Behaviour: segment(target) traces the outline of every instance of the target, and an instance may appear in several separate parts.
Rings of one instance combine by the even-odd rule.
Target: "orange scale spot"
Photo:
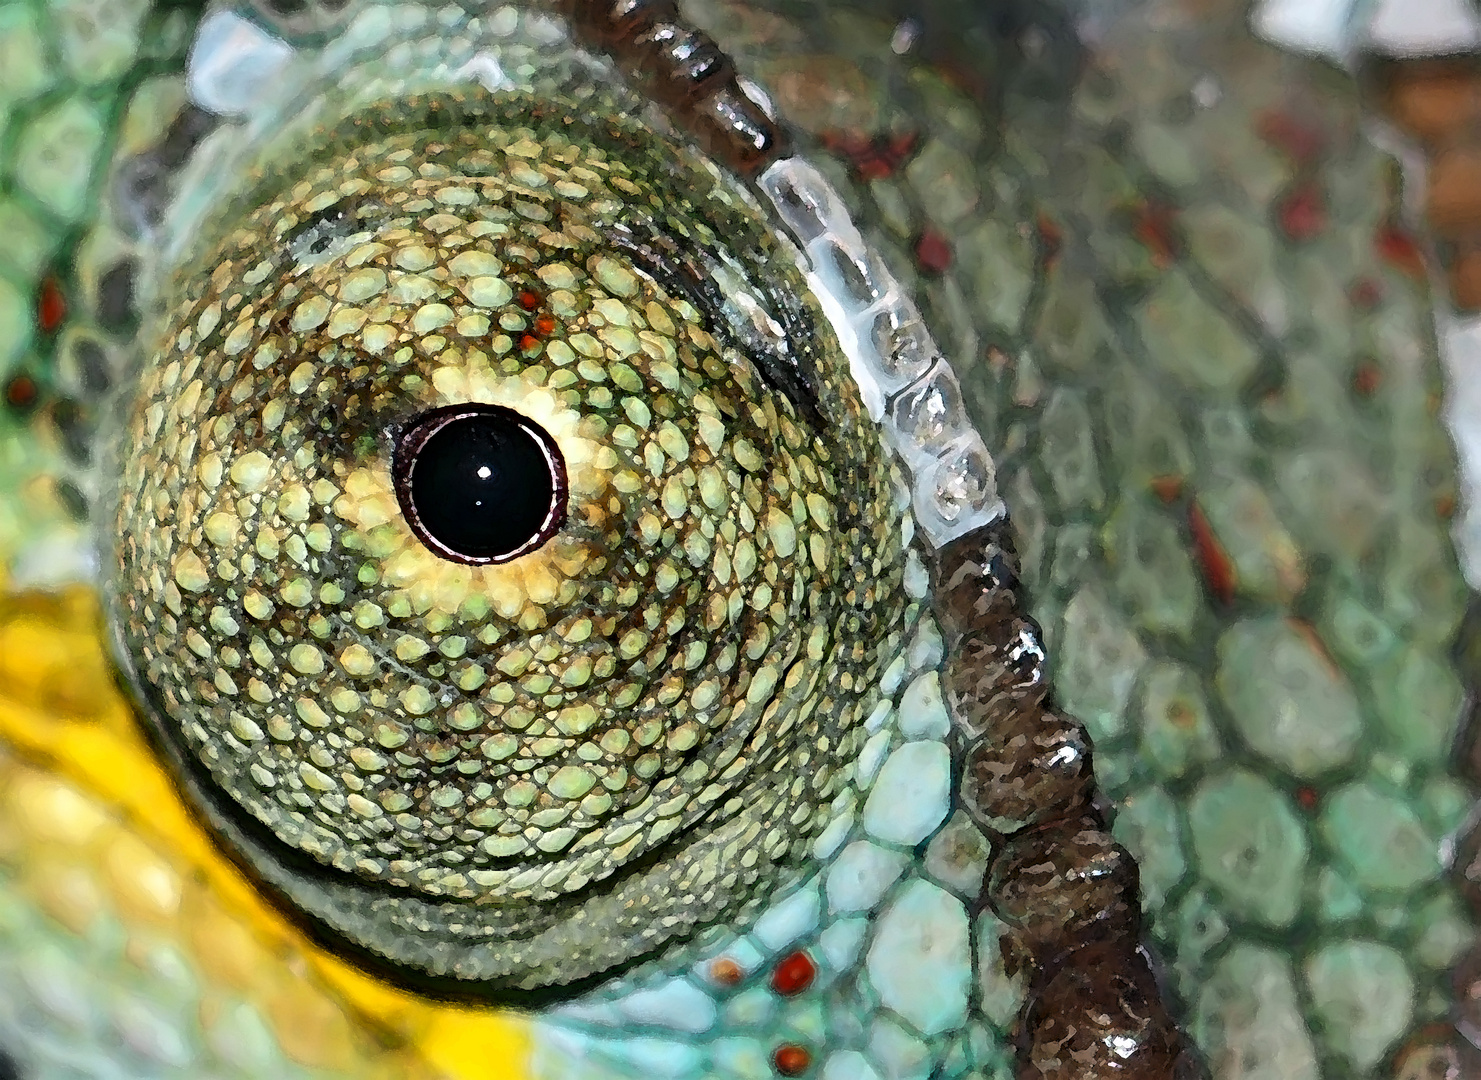
[[[1184,485],[1184,478],[1177,475],[1168,474],[1153,478],[1150,482],[1151,491],[1165,504],[1170,504],[1181,496]]]
[[[734,960],[728,957],[719,957],[709,963],[708,972],[709,978],[714,982],[723,986],[735,986],[743,980],[745,973],[739,964]]]
[[[797,1077],[803,1075],[810,1067],[812,1059],[809,1051],[800,1045],[788,1043],[778,1047],[773,1056],[773,1063],[777,1072],[783,1077]]]
[[[548,315],[540,315],[535,322],[535,326],[537,333],[543,337],[547,337],[553,333],[557,326],[557,322],[554,316]]]
[[[531,289],[522,289],[517,296],[517,301],[521,307],[527,311],[532,311],[539,307],[542,300],[541,294]]]

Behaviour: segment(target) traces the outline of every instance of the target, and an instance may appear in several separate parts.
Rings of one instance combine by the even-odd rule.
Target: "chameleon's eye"
[[[228,844],[272,889],[354,949],[418,975],[497,991],[571,985],[651,953],[668,939],[746,909],[800,859],[836,808],[878,702],[878,681],[908,631],[899,478],[795,250],[742,187],[614,102],[570,105],[478,93],[362,106],[264,160],[238,197],[216,204],[160,295],[124,428],[110,587],[120,651],[182,783]]]
[[[419,417],[396,441],[393,468],[401,511],[415,533],[429,548],[452,561],[475,564],[507,562],[533,550],[551,538],[564,520],[567,489],[565,466],[555,441],[541,427],[511,409],[495,405],[468,404],[439,407]]]
[[[1050,708],[1038,628],[1018,612],[992,461],[917,307],[818,170],[785,147],[713,42],[680,24],[672,0],[569,1],[573,27],[605,45],[671,112],[665,119],[541,13],[477,13],[444,7],[412,43],[379,6],[305,67],[310,94],[284,93],[196,152],[158,244],[131,399],[122,409],[105,585],[119,657],[180,788],[229,852],[320,938],[415,989],[539,1006],[630,976],[620,1014],[607,986],[564,1019],[609,1016],[701,1034],[720,1018],[719,988],[775,955],[771,990],[792,997],[830,964],[841,1032],[854,1001],[891,1011],[945,1055],[973,1015],[978,952],[1028,983],[1026,959],[1080,979],[1065,957],[1113,939],[1125,956],[1088,962],[1122,976],[1137,934],[1134,865],[1100,825],[1084,730]],[[787,1044],[772,1059],[783,1076],[807,1071],[807,1052]]]

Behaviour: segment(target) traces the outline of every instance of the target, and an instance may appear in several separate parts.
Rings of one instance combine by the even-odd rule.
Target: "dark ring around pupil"
[[[467,403],[430,410],[414,418],[396,437],[393,461],[395,487],[403,515],[419,539],[440,557],[466,564],[504,563],[539,548],[559,530],[566,517],[568,483],[564,461],[553,438],[540,426],[512,409],[490,404]]]

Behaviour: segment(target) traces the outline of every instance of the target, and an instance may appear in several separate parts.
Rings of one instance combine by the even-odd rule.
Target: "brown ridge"
[[[556,7],[568,18],[575,33],[590,46],[608,54],[634,83],[662,106],[688,131],[706,152],[743,177],[751,178],[791,151],[786,135],[740,87],[733,62],[707,34],[684,23],[673,0],[557,0]]]
[[[1028,996],[1017,1025],[1021,1077],[1066,1080],[1113,1076],[1127,1080],[1184,1080],[1199,1075],[1202,1067],[1162,1003],[1147,951],[1142,948],[1138,872],[1132,855],[1110,835],[1093,780],[1090,740],[1083,727],[1053,707],[1039,627],[1018,608],[1017,558],[1004,520],[947,543],[936,553],[933,569],[935,611],[948,648],[942,686],[953,722],[953,750],[964,769],[956,800],[990,839],[993,854],[985,876],[985,904],[1010,928],[1003,952],[1027,969]]]

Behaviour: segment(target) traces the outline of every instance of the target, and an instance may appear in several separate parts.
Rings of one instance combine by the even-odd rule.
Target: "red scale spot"
[[[822,132],[820,137],[825,148],[831,152],[852,160],[868,153],[871,145],[871,136],[857,130],[829,129]]]
[[[1196,502],[1190,505],[1188,520],[1193,543],[1194,555],[1209,589],[1221,603],[1227,604],[1232,601],[1235,589],[1236,575],[1232,561]]]
[[[876,140],[876,151],[874,156],[860,166],[860,176],[866,180],[887,178],[897,172],[901,164],[910,156],[918,141],[918,132],[910,131]]]
[[[773,1055],[773,1063],[777,1072],[783,1077],[797,1077],[806,1073],[811,1064],[811,1053],[800,1045],[788,1043],[777,1048]]]
[[[1314,625],[1304,618],[1292,616],[1285,620],[1288,626],[1305,640],[1310,649],[1335,680],[1340,680],[1343,676],[1339,665],[1328,649],[1324,640],[1320,635]]]
[[[916,131],[867,135],[861,132],[833,130],[822,133],[821,138],[826,148],[846,160],[858,178],[866,182],[890,177],[896,173],[915,148],[919,137]]]
[[[1259,114],[1256,120],[1255,132],[1263,141],[1286,154],[1297,164],[1307,164],[1315,160],[1325,148],[1325,137],[1320,129],[1297,119],[1286,113],[1276,109],[1269,109]]]
[[[1296,791],[1296,800],[1303,810],[1310,812],[1316,809],[1319,801],[1318,791],[1309,786],[1301,786]]]
[[[785,996],[792,996],[800,993],[811,985],[816,975],[817,970],[814,963],[804,951],[797,951],[784,958],[774,970],[771,981],[772,988],[778,993]]]
[[[942,273],[950,267],[953,259],[953,250],[947,238],[934,230],[928,229],[920,237],[915,248],[915,257],[918,265],[923,272],[938,274]]]
[[[1155,495],[1165,504],[1171,504],[1181,495],[1184,483],[1183,477],[1175,475],[1164,475],[1153,478],[1150,482],[1150,486]]]
[[[976,62],[964,61],[960,56],[944,54],[933,49],[931,63],[934,71],[948,82],[972,97],[986,99],[993,93],[994,85],[990,77],[984,73],[994,69],[992,65]]]
[[[1383,376],[1381,368],[1374,362],[1370,360],[1358,364],[1354,372],[1352,384],[1354,391],[1362,397],[1371,397],[1377,392],[1381,385]]]
[[[9,381],[5,388],[5,399],[7,404],[18,409],[27,409],[36,402],[39,392],[36,383],[27,375],[18,375]]]
[[[532,352],[540,346],[540,339],[529,333],[524,333],[519,340],[519,348],[525,352]]]
[[[556,319],[551,315],[545,314],[536,318],[535,323],[536,332],[542,337],[549,337],[554,331],[557,324]]]
[[[1349,299],[1353,306],[1362,311],[1370,311],[1376,308],[1382,299],[1383,293],[1381,284],[1373,278],[1364,276],[1354,282],[1349,291]]]
[[[1318,184],[1309,181],[1299,185],[1282,198],[1277,205],[1276,212],[1278,226],[1283,234],[1294,242],[1304,242],[1315,238],[1323,232],[1327,224],[1327,212],[1324,196]]]
[[[1452,494],[1445,494],[1435,497],[1435,510],[1438,517],[1442,520],[1450,520],[1454,515],[1456,508],[1456,497]]]
[[[1054,221],[1044,214],[1040,214],[1037,218],[1035,225],[1044,260],[1047,267],[1052,267],[1056,260],[1063,246],[1063,234],[1061,229]]]
[[[1136,238],[1149,252],[1153,265],[1160,269],[1165,269],[1177,259],[1179,246],[1176,229],[1176,212],[1171,206],[1146,200],[1137,209],[1133,233]]]
[[[37,297],[36,312],[37,324],[43,333],[53,333],[64,320],[67,310],[67,301],[60,284],[55,277],[47,277],[41,284]]]
[[[725,986],[734,986],[740,983],[744,977],[744,971],[736,961],[728,957],[721,957],[712,961],[709,966],[709,976],[715,983]]]
[[[1393,222],[1389,222],[1380,226],[1375,235],[1375,250],[1382,261],[1400,271],[1418,280],[1425,280],[1426,274],[1423,253],[1419,245],[1409,232]]]
[[[531,289],[523,289],[518,293],[517,301],[522,308],[527,311],[533,311],[539,307],[542,301],[542,297],[539,293]]]

